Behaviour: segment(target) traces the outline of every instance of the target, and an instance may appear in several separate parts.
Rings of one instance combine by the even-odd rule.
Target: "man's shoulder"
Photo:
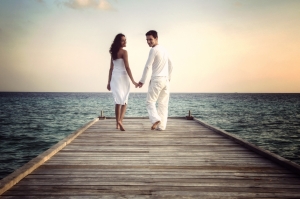
[[[167,50],[166,51],[166,47],[165,49],[164,46],[159,45],[156,51],[157,53],[167,55],[169,58],[169,54]]]
[[[155,55],[158,51],[158,48],[155,47],[157,46],[153,47],[152,47],[149,52],[152,54],[154,53]]]
[[[154,47],[156,49],[163,49],[165,48],[161,45],[159,44]]]
[[[152,50],[155,52],[165,52],[166,50],[163,46],[159,45],[156,46],[151,49]]]

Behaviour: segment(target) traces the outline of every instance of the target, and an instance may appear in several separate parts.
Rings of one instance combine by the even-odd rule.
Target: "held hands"
[[[143,85],[143,83],[139,82],[137,86],[136,85],[136,89],[137,87],[141,88]]]
[[[135,85],[135,88],[141,88],[143,85],[144,84],[140,82],[138,83],[137,83],[134,81],[131,82]]]
[[[136,89],[138,87],[138,83],[134,81],[131,82],[135,85]]]

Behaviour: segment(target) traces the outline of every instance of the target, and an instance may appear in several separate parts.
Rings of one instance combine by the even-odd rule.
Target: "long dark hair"
[[[121,38],[126,35],[123,35],[125,34],[120,33],[116,35],[112,44],[111,45],[109,52],[110,53],[113,60],[117,59],[117,54],[121,46]]]

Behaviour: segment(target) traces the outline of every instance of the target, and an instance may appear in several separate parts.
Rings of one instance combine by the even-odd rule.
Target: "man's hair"
[[[151,35],[156,39],[158,36],[157,32],[155,30],[151,30],[147,32],[146,35],[146,36],[150,36]]]

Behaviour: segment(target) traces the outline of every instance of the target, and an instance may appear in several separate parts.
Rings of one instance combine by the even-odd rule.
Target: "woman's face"
[[[126,37],[124,36],[122,36],[121,41],[121,45],[122,47],[126,47]]]

